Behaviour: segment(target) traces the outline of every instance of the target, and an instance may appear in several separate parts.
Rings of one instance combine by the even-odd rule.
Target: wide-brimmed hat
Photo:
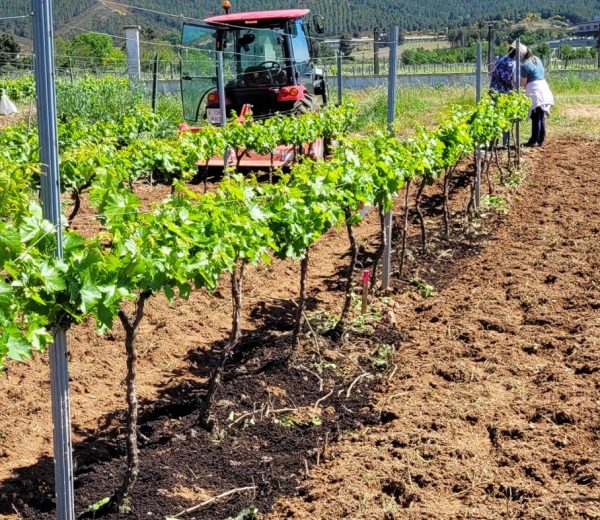
[[[517,42],[516,40],[510,44],[510,48],[512,49],[516,49],[518,44],[519,45],[519,52],[522,59],[527,53],[528,51],[527,45],[526,47],[523,43],[519,44]]]

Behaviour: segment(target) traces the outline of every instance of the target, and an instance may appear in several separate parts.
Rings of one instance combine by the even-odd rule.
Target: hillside
[[[234,0],[234,10],[272,9],[305,6],[324,16],[328,33],[342,33],[371,30],[374,26],[385,27],[398,23],[404,31],[435,29],[464,25],[483,19],[517,19],[529,12],[539,12],[544,16],[561,15],[573,21],[580,21],[600,13],[600,0],[574,0],[570,2],[559,0],[531,0],[526,3],[515,0],[499,0],[493,3],[483,0],[455,0],[451,3],[446,0],[408,0],[392,2],[385,0],[349,0],[345,3],[334,0]],[[54,0],[55,22],[59,33],[69,32],[64,23],[121,35],[123,24],[138,23],[159,31],[179,29],[181,22],[180,18],[145,13],[138,10],[127,9],[98,0]],[[220,0],[172,0],[166,4],[163,0],[119,0],[132,5],[197,18],[201,18],[220,11]],[[30,20],[1,20],[4,17],[26,14],[27,10],[22,0],[3,0],[0,5],[0,32],[7,31],[26,37],[31,34]]]

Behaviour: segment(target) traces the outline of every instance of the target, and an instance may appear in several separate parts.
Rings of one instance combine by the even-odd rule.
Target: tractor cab
[[[217,86],[217,51],[223,51],[226,111],[228,115],[233,111],[239,115],[250,110],[255,118],[263,118],[278,114],[298,114],[319,109],[319,104],[327,104],[327,88],[323,70],[315,64],[315,54],[311,40],[308,20],[309,9],[282,10],[226,14],[205,19],[203,24],[185,23],[183,27],[181,58],[182,62],[181,85],[185,120],[192,122],[205,119],[214,124],[220,124],[220,101]],[[315,18],[314,31],[323,32]]]

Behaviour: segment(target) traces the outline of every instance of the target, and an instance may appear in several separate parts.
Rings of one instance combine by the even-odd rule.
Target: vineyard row
[[[66,329],[93,316],[101,334],[111,329],[118,318],[126,331],[125,343],[128,359],[128,470],[123,484],[106,507],[117,508],[129,494],[134,483],[137,463],[135,378],[136,336],[148,298],[163,292],[169,300],[188,297],[194,289],[214,290],[224,274],[230,274],[233,309],[230,341],[212,375],[200,411],[200,424],[211,427],[211,407],[227,358],[241,335],[240,325],[244,274],[247,266],[270,262],[273,257],[301,261],[300,293],[290,351],[296,348],[301,331],[311,246],[334,226],[345,226],[351,249],[343,310],[332,332],[334,336],[344,334],[350,314],[353,283],[358,251],[353,227],[361,220],[364,206],[375,206],[381,214],[390,208],[401,190],[416,182],[422,195],[423,188],[443,177],[447,231],[449,216],[447,209],[448,184],[460,161],[478,147],[490,151],[505,131],[527,116],[528,101],[517,94],[483,99],[474,109],[452,112],[435,131],[419,130],[413,138],[400,140],[385,131],[376,131],[364,137],[347,134],[355,109],[343,106],[296,118],[275,118],[262,123],[232,122],[225,128],[208,127],[198,133],[184,132],[176,138],[139,138],[139,131],[126,139],[122,128],[90,140],[72,139],[61,160],[61,181],[75,194],[89,188],[89,198],[103,227],[99,235],[88,240],[72,230],[64,233],[64,258],[53,258],[56,246],[53,226],[44,219],[34,193],[39,165],[35,162],[35,146],[26,135],[29,153],[18,154],[18,142],[0,160],[0,366],[6,358],[22,361],[51,344],[55,327]],[[319,137],[338,141],[329,160],[317,161],[299,155],[289,174],[278,172],[274,183],[260,184],[255,177],[229,172],[215,193],[196,194],[185,183],[199,163],[229,147],[241,154],[250,149],[262,154],[283,143],[298,147]],[[142,211],[142,203],[132,188],[135,179],[158,172],[172,179],[172,195],[149,211]],[[126,313],[126,303],[133,304],[134,314]],[[23,138],[15,129],[14,140]],[[3,132],[0,140],[11,138]]]

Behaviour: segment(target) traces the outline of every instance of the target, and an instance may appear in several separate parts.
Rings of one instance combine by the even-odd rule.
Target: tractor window
[[[195,122],[202,116],[202,106],[208,92],[214,89],[216,84],[215,52],[216,40],[216,28],[192,24],[184,24],[182,31],[181,70],[181,90],[184,112],[184,116],[187,121]]]
[[[310,75],[310,52],[309,43],[305,31],[304,25],[302,21],[298,20],[291,25],[291,35],[294,58],[299,75]]]
[[[287,83],[287,78],[284,49],[284,38],[280,31],[265,29],[235,29],[222,32],[222,38],[225,61],[226,79],[240,86],[283,85]]]

